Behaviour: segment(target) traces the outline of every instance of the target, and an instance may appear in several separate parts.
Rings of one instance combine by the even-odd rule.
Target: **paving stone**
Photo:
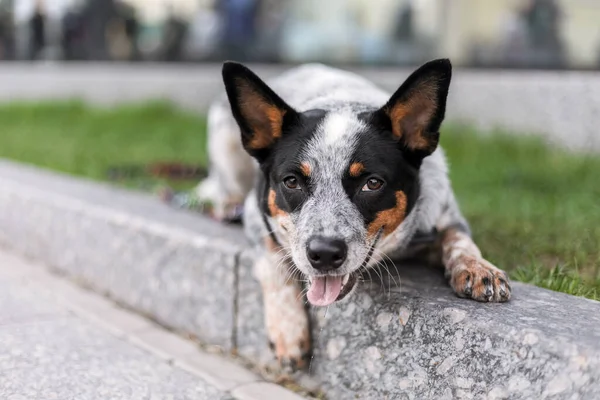
[[[245,384],[263,381],[260,377],[237,364],[220,356],[207,353],[196,353],[185,357],[180,361],[176,362],[177,365],[196,371],[203,376],[205,380],[219,389],[228,391]]]
[[[6,326],[0,326],[0,397],[4,399],[24,398],[29,399],[134,399],[161,398],[184,399],[230,399],[229,395],[218,390],[186,372],[173,367],[146,352],[107,334],[82,321],[71,318]]]

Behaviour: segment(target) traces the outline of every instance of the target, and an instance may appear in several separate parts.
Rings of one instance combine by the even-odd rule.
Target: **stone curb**
[[[28,282],[43,290],[50,290],[58,296],[60,303],[77,316],[105,329],[114,335],[142,348],[167,362],[187,371],[197,376],[220,391],[227,393],[239,400],[300,400],[302,397],[273,383],[265,382],[261,377],[238,364],[221,356],[203,351],[199,348],[197,343],[170,332],[135,313],[119,307],[108,299],[77,286],[46,271],[42,266],[25,264],[15,257],[10,263],[21,267],[13,273],[27,278]],[[3,254],[4,258],[11,257]]]
[[[349,302],[312,312],[315,353],[310,374],[331,399],[392,399],[499,398],[522,399],[600,399],[600,303],[515,283],[513,300],[507,304],[482,304],[454,297],[440,271],[408,265],[400,267],[401,286],[380,282],[364,285]],[[272,362],[264,333],[260,288],[251,273],[251,258],[240,230],[216,224],[199,216],[167,208],[147,196],[7,162],[0,162],[0,242],[48,265],[116,301],[179,332],[197,337],[201,342],[236,352],[259,366]],[[180,339],[163,340],[160,334],[143,334],[138,339],[168,354],[186,351]],[[278,388],[264,389],[264,384],[253,384],[233,390],[240,398]],[[127,319],[126,329],[144,329],[144,320]],[[197,369],[199,363],[184,359],[180,364]],[[88,300],[95,307],[102,313],[102,305]]]

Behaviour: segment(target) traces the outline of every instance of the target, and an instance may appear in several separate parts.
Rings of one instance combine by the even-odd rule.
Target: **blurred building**
[[[442,53],[465,65],[503,65],[526,66],[530,64],[540,67],[547,63],[564,63],[564,67],[585,68],[598,67],[598,58],[600,54],[600,1],[590,0],[445,0],[437,3],[445,12],[444,32],[440,37]],[[537,43],[530,36],[533,22],[532,7],[539,7],[539,26],[546,24],[546,28],[540,27],[538,32],[549,39],[545,49],[543,44]],[[553,45],[555,51],[563,53],[553,59],[552,55],[544,54],[552,51]],[[552,40],[557,40],[558,44],[551,44]]]
[[[94,60],[202,61],[229,58],[268,62],[293,62],[318,61],[353,64],[415,64],[434,57],[450,57],[458,65],[479,67],[600,68],[600,0],[254,0],[43,0],[46,33],[43,58]],[[39,0],[0,0],[0,54],[10,54],[13,41],[16,58],[26,58],[31,41],[30,22]]]
[[[436,56],[451,57],[456,64],[474,66],[596,68],[600,59],[600,1],[596,0],[341,0],[303,0],[290,2],[290,20],[285,30],[282,53],[286,58],[296,61],[307,59],[323,59],[341,62],[355,61],[402,64],[418,62]]]

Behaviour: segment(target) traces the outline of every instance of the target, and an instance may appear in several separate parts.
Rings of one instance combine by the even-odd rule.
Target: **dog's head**
[[[419,195],[418,174],[422,160],[437,148],[440,125],[443,119],[451,76],[451,63],[447,60],[437,60],[426,64],[413,73],[381,108],[365,112],[310,110],[302,113],[294,110],[257,76],[241,64],[227,63],[222,67],[225,86],[233,114],[241,130],[243,146],[258,162],[266,180],[262,209],[269,219],[279,242],[288,249],[297,268],[309,278],[308,300],[315,305],[327,305],[345,297],[354,287],[361,269],[368,267],[378,242],[398,228],[413,208]]]

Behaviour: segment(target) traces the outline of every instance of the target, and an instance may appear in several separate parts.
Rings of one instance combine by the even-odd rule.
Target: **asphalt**
[[[142,399],[197,400],[256,399],[292,399],[299,397],[273,384],[268,383],[224,357],[202,352],[194,343],[187,341],[136,315],[119,308],[103,297],[84,290],[73,283],[53,275],[38,265],[0,249],[0,399],[8,400],[125,399],[129,400]]]

